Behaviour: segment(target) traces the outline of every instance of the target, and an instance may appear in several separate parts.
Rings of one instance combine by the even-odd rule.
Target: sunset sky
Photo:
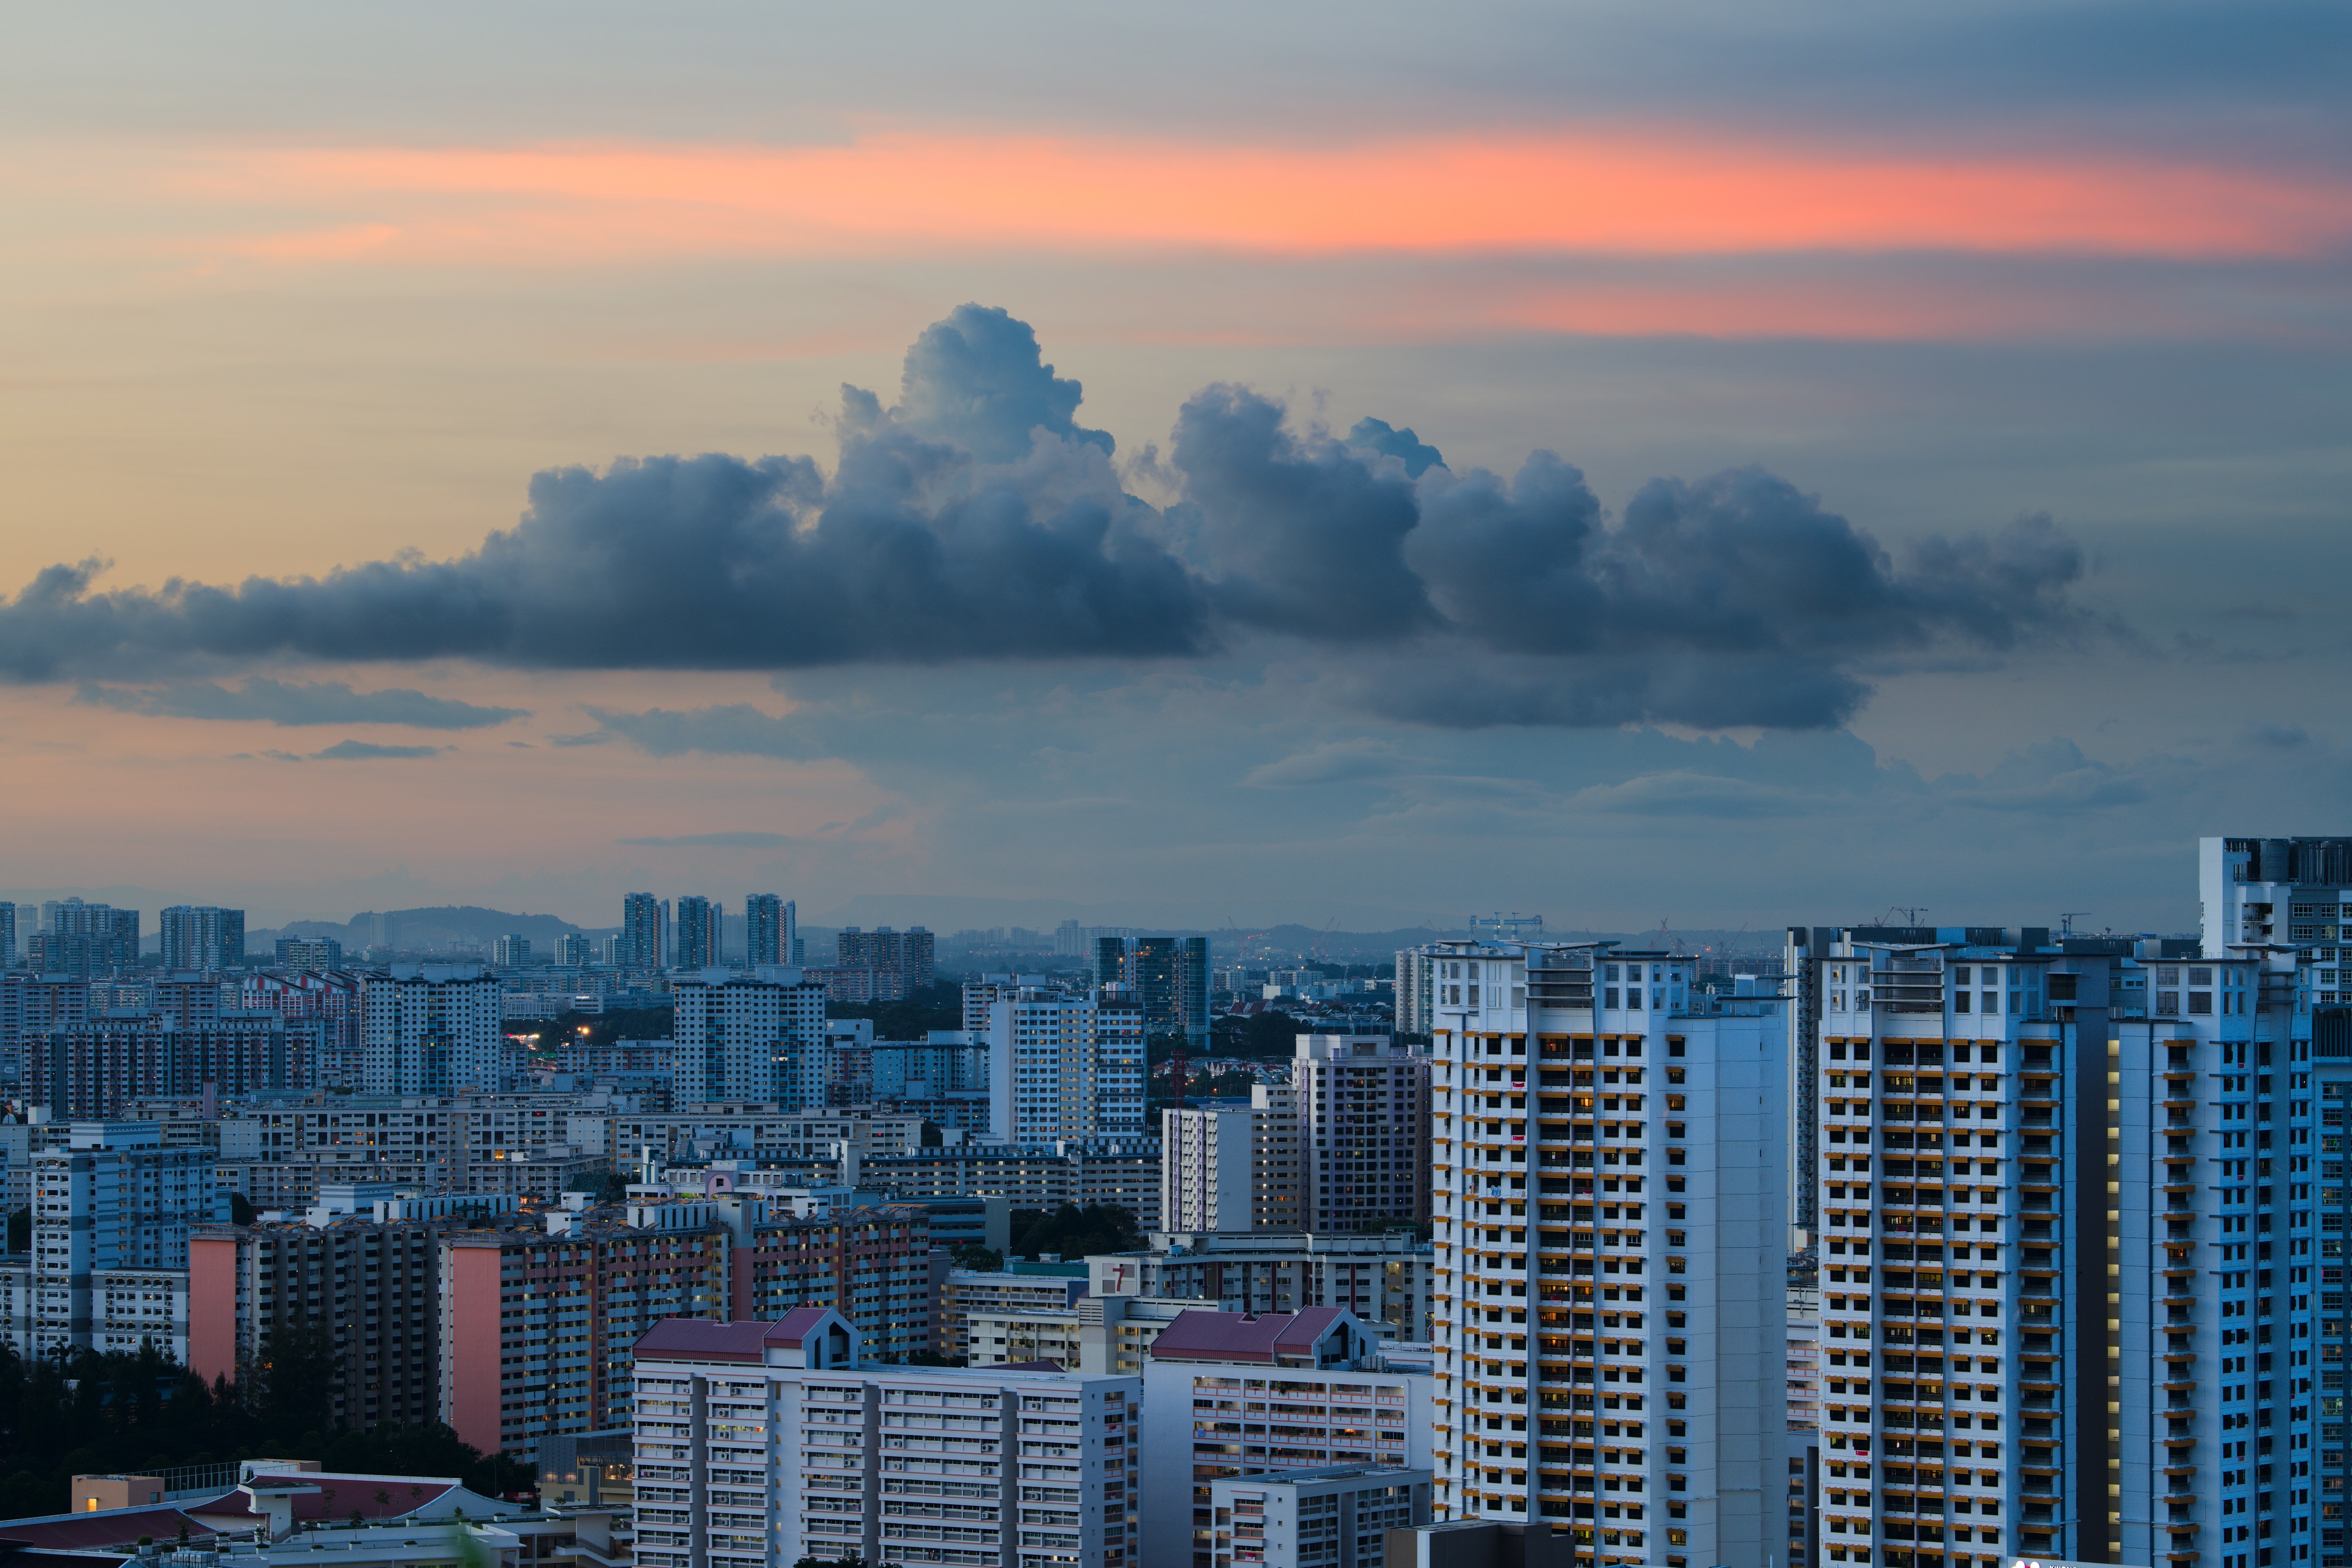
[[[1065,5],[330,6],[222,3],[27,11],[0,61],[0,761],[11,821],[0,897],[245,904],[255,923],[461,901],[611,925],[623,890],[796,896],[805,919],[1383,926],[1511,907],[1601,929],[1857,921],[1911,904],[1933,920],[2189,928],[2198,833],[2345,831],[2352,808],[2352,18],[2324,5]]]

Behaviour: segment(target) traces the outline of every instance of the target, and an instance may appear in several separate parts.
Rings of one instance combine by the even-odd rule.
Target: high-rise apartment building
[[[1132,939],[1127,956],[1128,983],[1133,988],[1143,1011],[1145,1028],[1150,1036],[1181,1036],[1189,1050],[1205,1049],[1209,1037],[1209,978],[1207,944],[1205,937],[1139,936]]]
[[[34,1154],[32,1222],[33,1350],[37,1356],[60,1349],[94,1348],[95,1325],[105,1315],[104,1276],[114,1270],[184,1270],[193,1226],[228,1219],[228,1192],[215,1183],[210,1152],[201,1147],[166,1147],[154,1123],[76,1123],[64,1144]]]
[[[586,967],[595,961],[594,944],[586,935],[577,932],[568,932],[559,936],[551,946],[551,956],[553,963],[560,967],[575,968]]]
[[[1791,931],[1790,961],[1818,1020],[1815,1111],[1823,1369],[1822,1542],[1828,1560],[1961,1568],[2019,1554],[2253,1568],[2340,1560],[2344,1546],[2327,1481],[2341,1475],[2342,1242],[2327,1233],[2343,1223],[2328,1101],[2347,1092],[2352,1038],[2315,985],[2350,886],[2305,882],[2344,871],[2318,841],[2204,841],[2207,939],[2128,939],[1970,928]],[[2313,909],[2304,937],[2260,928]]]
[[[457,1215],[380,1224],[364,1216],[326,1224],[279,1221],[247,1226],[203,1224],[192,1230],[187,1268],[191,1369],[208,1383],[221,1376],[234,1382],[283,1326],[300,1324],[323,1330],[334,1350],[338,1375],[331,1390],[332,1420],[354,1431],[440,1420],[438,1240],[445,1230],[474,1222]]]
[[[26,967],[31,972],[85,980],[136,968],[141,958],[140,912],[88,903],[77,897],[43,904],[41,929],[26,941]]]
[[[499,981],[476,966],[409,964],[367,974],[361,982],[365,1089],[370,1092],[438,1094],[499,1092],[509,1087],[509,1070],[503,1029]]]
[[[746,961],[751,967],[796,965],[799,961],[797,952],[796,905],[774,894],[758,894],[748,896],[745,906]]]
[[[1340,1232],[1423,1221],[1430,1217],[1429,1109],[1430,1060],[1384,1034],[1303,1034],[1297,1039],[1290,1089],[1297,1122],[1304,1224],[1312,1232]]]
[[[366,1075],[361,976],[336,968],[305,967],[289,972],[248,974],[243,981],[241,1000],[245,1011],[276,1011],[290,1022],[313,1022],[317,1030],[312,1067],[313,1082],[321,1087],[348,1090],[361,1087]],[[340,956],[340,945],[328,943],[336,952]]]
[[[343,966],[343,949],[341,942],[332,938],[280,937],[274,943],[274,962],[278,968],[298,970],[324,971],[340,970]]]
[[[275,1012],[217,1011],[184,1022],[163,1012],[109,1013],[30,1038],[25,1052],[28,1096],[60,1120],[102,1120],[121,1116],[134,1101],[197,1096],[209,1087],[218,1096],[235,1096],[312,1088],[313,1064],[320,1027],[312,1020],[290,1019]]]
[[[0,971],[15,967],[18,951],[16,906],[11,902],[0,902]]]
[[[1428,952],[1421,949],[1400,950],[1395,956],[1393,988],[1393,1013],[1396,1033],[1408,1037],[1422,1037],[1429,1034],[1432,1024],[1432,986],[1433,961]]]
[[[1288,1085],[1254,1085],[1251,1106],[1171,1107],[1161,1110],[1162,1166],[1160,1227],[1176,1231],[1296,1231],[1302,1226],[1302,1189],[1299,1122],[1294,1092]]]
[[[495,939],[492,951],[492,964],[500,968],[528,967],[532,962],[531,945],[528,937],[520,934],[508,934]]]
[[[615,961],[621,968],[651,969],[666,967],[667,959],[666,922],[661,903],[652,893],[629,893],[624,895],[621,929],[618,935]]]
[[[1000,1142],[1030,1148],[1066,1140],[1139,1139],[1144,1135],[1144,1042],[1141,1012],[1118,987],[1090,995],[1042,987],[992,985],[983,1034],[989,1048],[992,1134]]]
[[[673,1318],[636,1343],[635,1557],[646,1568],[784,1568],[806,1560],[1133,1568],[1140,1562],[1138,1526],[1139,1388],[1138,1378],[1000,1366],[961,1369],[865,1364],[850,1328],[835,1312],[808,1307],[773,1322],[709,1323]]]
[[[25,1081],[27,1041],[58,1030],[76,1026],[89,1017],[90,986],[84,980],[26,971],[0,972],[0,1072],[19,1084]]]
[[[731,1101],[762,1102],[794,1110],[821,1110],[826,1103],[824,987],[815,983],[763,980],[723,970],[707,970],[680,977],[673,988],[673,1101],[680,1105]]]
[[[873,973],[872,996],[876,1001],[902,999],[931,985],[935,975],[933,934],[919,925],[901,932],[885,926],[869,932],[853,926],[837,933],[837,967],[844,969],[862,969]]]
[[[1777,998],[1721,1000],[1693,990],[1688,963],[1667,953],[1619,951],[1610,945],[1455,942],[1432,945],[1433,1113],[1437,1267],[1436,1512],[1439,1518],[1501,1520],[1541,1535],[1554,1562],[1660,1564],[1662,1568],[1763,1562],[1785,1550],[1784,1245],[1785,1029]]]
[[[630,1422],[634,1406],[631,1345],[659,1321],[674,1316],[720,1318],[727,1315],[729,1234],[715,1223],[636,1225],[580,1224],[562,1233],[520,1227],[453,1231],[438,1244],[439,1410],[462,1440],[487,1452],[529,1452],[546,1436],[606,1429]]]
[[[699,895],[681,896],[676,903],[674,947],[667,967],[679,969],[698,970],[716,967],[720,961],[722,915],[719,904]]]
[[[210,973],[244,965],[246,911],[211,906],[173,905],[161,910],[158,919],[162,967],[168,972]]]

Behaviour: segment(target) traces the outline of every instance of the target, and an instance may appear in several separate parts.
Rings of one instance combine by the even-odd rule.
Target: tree
[[[877,1039],[922,1040],[931,1030],[957,1030],[962,1027],[961,986],[953,981],[938,981],[900,1000],[864,1004],[830,1004],[827,1009],[830,1018],[861,1018],[873,1019]]]
[[[1134,1250],[1141,1246],[1141,1234],[1131,1213],[1115,1205],[1088,1205],[1085,1208],[1066,1203],[1051,1211],[1023,1210],[1013,1213],[1013,1255],[1034,1259],[1048,1251],[1073,1261],[1091,1254]]]
[[[333,1393],[341,1379],[340,1361],[330,1328],[312,1320],[292,1319],[277,1325],[257,1353],[248,1371],[243,1396],[248,1408],[262,1421],[283,1433],[324,1434],[332,1427]]]

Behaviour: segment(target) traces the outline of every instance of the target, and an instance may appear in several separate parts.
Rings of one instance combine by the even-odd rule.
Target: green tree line
[[[67,1512],[72,1475],[142,1473],[258,1458],[318,1459],[330,1471],[457,1477],[489,1496],[525,1490],[535,1484],[531,1467],[503,1454],[485,1457],[440,1423],[357,1431],[334,1422],[331,1396],[336,1379],[334,1353],[322,1332],[302,1324],[266,1343],[240,1385],[207,1384],[151,1346],[136,1354],[90,1352],[29,1359],[0,1344],[0,1518]]]

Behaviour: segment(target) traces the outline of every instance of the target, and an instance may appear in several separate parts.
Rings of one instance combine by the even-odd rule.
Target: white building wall
[[[1432,1377],[1425,1374],[1147,1359],[1143,1376],[1142,1501],[1143,1568],[1213,1568],[1213,1525],[1205,1469],[1233,1468],[1245,1475],[1349,1463],[1425,1469],[1432,1463]]]
[[[648,1359],[636,1365],[636,1559],[647,1568],[790,1568],[803,1557],[1013,1568],[1132,1567],[1136,1555],[1139,1379],[986,1369],[820,1368]]]
[[[1690,991],[1687,966],[1671,955],[1549,945],[1456,943],[1432,946],[1437,1400],[1436,1515],[1546,1525],[1580,1558],[1604,1563],[1760,1563],[1785,1551],[1785,1045],[1781,1011],[1771,1000],[1714,1004]]]

